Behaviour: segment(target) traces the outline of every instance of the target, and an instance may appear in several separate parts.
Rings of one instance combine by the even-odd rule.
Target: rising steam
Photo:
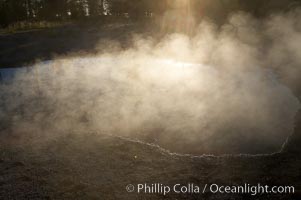
[[[264,153],[278,151],[292,131],[295,113],[300,106],[298,100],[289,89],[281,83],[294,82],[296,78],[296,72],[300,71],[301,50],[299,46],[301,42],[300,27],[300,12],[296,11],[288,14],[272,16],[263,23],[242,12],[230,17],[228,23],[221,27],[204,20],[199,26],[193,37],[182,34],[169,34],[158,43],[150,38],[135,37],[133,47],[127,50],[109,50],[96,56],[84,55],[77,57],[63,57],[44,63],[39,63],[31,68],[19,70],[13,81],[8,81],[1,85],[1,107],[0,116],[2,123],[1,129],[17,133],[29,132],[50,137],[49,133],[71,133],[76,132],[83,134],[90,132],[104,133],[134,138],[158,144],[172,151],[197,154],[210,153],[216,154],[233,153]]]

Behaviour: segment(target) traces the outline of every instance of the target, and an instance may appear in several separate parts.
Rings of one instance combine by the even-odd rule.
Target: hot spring
[[[15,130],[25,130],[40,132],[45,135],[50,129],[57,133],[72,132],[83,134],[90,132],[120,136],[158,145],[172,152],[198,155],[205,154],[253,154],[270,153],[278,151],[291,133],[293,128],[294,116],[299,107],[299,103],[290,90],[280,83],[277,78],[271,71],[254,66],[251,70],[231,70],[220,67],[203,64],[196,61],[191,62],[184,59],[164,58],[158,58],[151,55],[137,56],[123,55],[109,55],[78,57],[59,59],[39,63],[31,67],[1,69],[1,104],[4,110],[0,111],[0,117]]]

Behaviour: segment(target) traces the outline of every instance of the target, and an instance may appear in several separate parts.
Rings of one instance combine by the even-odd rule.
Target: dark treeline
[[[106,15],[107,16],[116,16],[132,18],[136,20],[155,16],[159,17],[164,14],[166,10],[173,9],[184,10],[189,8],[189,12],[199,18],[205,15],[210,17],[223,19],[228,13],[239,10],[245,10],[259,16],[264,15],[272,10],[282,9],[288,9],[300,5],[300,0],[0,0],[0,23],[1,27],[5,27],[13,23],[20,21],[37,21],[41,20],[52,21],[77,20],[95,18]],[[186,12],[179,12],[179,16],[182,14]]]

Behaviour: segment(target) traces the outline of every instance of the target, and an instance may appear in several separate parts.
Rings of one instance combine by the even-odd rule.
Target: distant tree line
[[[87,17],[93,17],[101,15],[104,13],[104,7],[106,0],[0,0],[0,25],[5,27],[10,24],[18,21],[33,20],[44,20],[49,21],[56,20],[79,19]]]
[[[243,10],[252,12],[257,15],[263,15],[273,9],[281,9],[293,7],[299,5],[301,0],[0,0],[0,26],[5,27],[14,22],[32,20],[44,20],[48,21],[59,20],[75,20],[95,18],[105,15],[110,16],[120,16],[135,19],[141,19],[146,17],[150,17],[163,15],[166,10],[171,9],[186,9],[182,6],[177,8],[176,5],[183,4],[191,8],[190,12],[197,17],[208,16],[215,18],[223,18],[227,13],[239,10]]]

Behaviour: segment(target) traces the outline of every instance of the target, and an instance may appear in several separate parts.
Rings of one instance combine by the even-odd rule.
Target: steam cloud
[[[298,99],[282,83],[294,84],[301,66],[301,41],[300,10],[284,14],[272,16],[262,22],[244,13],[233,14],[224,26],[220,27],[205,20],[199,25],[195,35],[191,37],[181,34],[170,34],[157,43],[151,38],[135,37],[133,47],[126,50],[109,50],[96,56],[66,57],[58,58],[50,62],[36,64],[33,68],[24,68],[15,76],[13,81],[0,84],[1,102],[0,118],[3,130],[21,134],[25,132],[34,133],[47,137],[54,133],[60,134],[74,132],[82,134],[89,132],[105,133],[139,139],[145,141],[155,143],[176,152],[200,154],[207,153],[219,154],[230,153],[267,153],[277,151],[292,132],[295,113],[300,107]]]

